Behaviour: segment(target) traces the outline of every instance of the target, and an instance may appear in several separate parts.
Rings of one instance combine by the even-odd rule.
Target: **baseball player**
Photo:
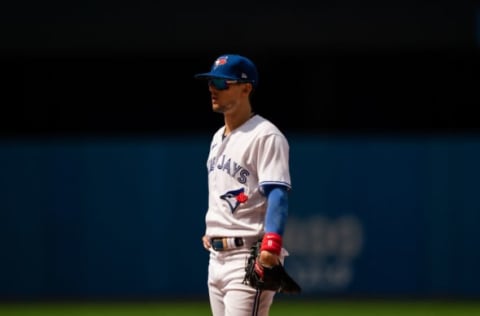
[[[289,145],[286,138],[278,128],[268,120],[254,112],[251,103],[251,96],[258,84],[258,72],[253,62],[246,57],[234,54],[228,54],[217,57],[212,66],[210,72],[197,74],[194,78],[205,79],[208,83],[213,111],[224,115],[224,125],[215,132],[210,144],[210,150],[207,161],[209,199],[205,219],[206,227],[205,234],[202,238],[204,248],[209,251],[208,280],[209,297],[212,314],[216,316],[237,316],[268,315],[276,291],[256,289],[245,283],[245,267],[250,247],[261,238],[260,254],[254,270],[261,276],[263,270],[281,263],[288,254],[281,244],[288,212],[288,193],[291,188],[289,165]]]

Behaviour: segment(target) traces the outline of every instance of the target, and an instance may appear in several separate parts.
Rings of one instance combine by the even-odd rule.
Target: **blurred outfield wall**
[[[210,137],[176,137],[108,139],[0,140],[0,299],[77,298],[152,298],[205,296],[208,253],[201,246],[207,198],[206,160]],[[477,230],[480,220],[480,139],[473,137],[354,137],[288,135],[290,140],[292,184],[290,215],[284,242],[291,255],[286,262],[287,267],[303,286],[305,296],[343,295],[348,296],[437,296],[480,297],[480,235]]]

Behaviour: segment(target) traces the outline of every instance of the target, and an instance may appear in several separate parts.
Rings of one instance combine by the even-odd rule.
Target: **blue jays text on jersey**
[[[217,157],[213,157],[208,161],[209,167],[209,173],[213,171],[216,168],[225,172],[242,184],[246,184],[250,172],[239,164],[230,158],[226,158],[223,154],[217,162]]]

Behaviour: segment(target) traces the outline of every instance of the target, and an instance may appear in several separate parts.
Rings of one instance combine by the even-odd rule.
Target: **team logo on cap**
[[[215,67],[217,67],[221,65],[223,65],[227,63],[228,56],[222,56],[224,57],[219,57],[215,62]]]

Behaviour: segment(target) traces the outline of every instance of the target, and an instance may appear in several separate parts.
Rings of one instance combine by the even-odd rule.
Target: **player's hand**
[[[202,238],[203,247],[208,251],[210,251],[211,246],[210,239],[208,236],[204,235]]]
[[[280,262],[279,256],[266,250],[262,250],[259,255],[259,257],[258,259],[260,264],[267,267],[272,267],[279,264]]]
[[[262,250],[255,261],[254,268],[255,271],[260,279],[263,279],[264,273],[264,268],[271,268],[278,265],[280,263],[279,256],[271,252],[266,250]]]

